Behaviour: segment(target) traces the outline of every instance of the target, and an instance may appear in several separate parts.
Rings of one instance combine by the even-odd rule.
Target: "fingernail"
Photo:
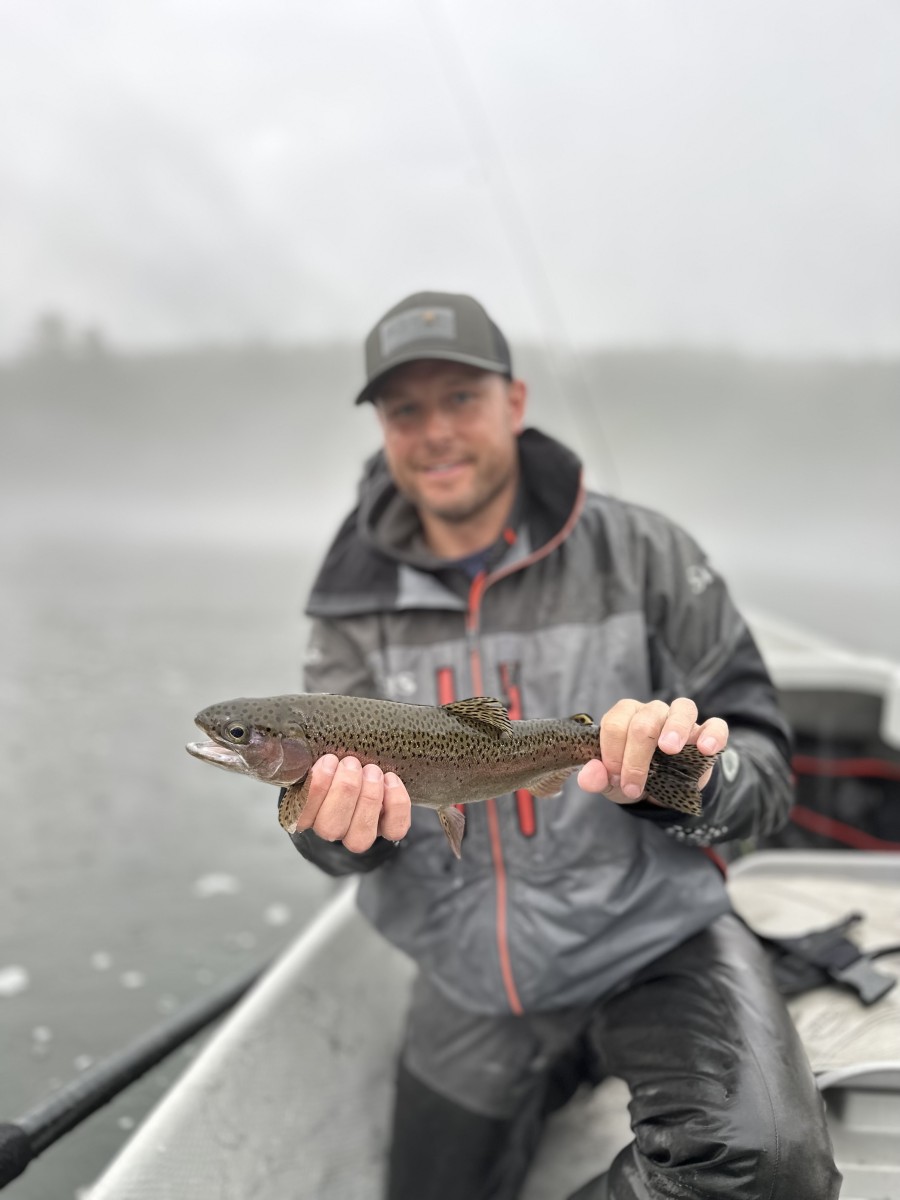
[[[714,753],[718,748],[718,745],[715,739],[711,735],[700,739],[697,744],[698,748],[702,753],[710,754]]]
[[[337,759],[331,756],[319,760],[317,767],[317,771],[323,775],[329,777],[334,775],[338,764]]]
[[[381,777],[381,770],[376,764],[367,764],[363,770],[363,777],[368,782],[378,782]]]
[[[660,740],[659,745],[662,750],[671,752],[678,751],[681,747],[681,736],[674,730],[665,734]]]
[[[354,774],[361,772],[361,766],[358,760],[352,757],[348,757],[342,760],[343,768],[344,770]]]
[[[622,789],[625,796],[630,799],[635,800],[641,795],[642,789],[634,784],[629,784]]]
[[[610,775],[610,781],[611,785],[615,788],[619,788],[621,781],[621,775]]]

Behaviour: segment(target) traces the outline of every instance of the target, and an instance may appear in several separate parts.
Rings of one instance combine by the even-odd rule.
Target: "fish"
[[[465,819],[462,806],[526,788],[538,799],[558,794],[568,776],[593,758],[600,758],[599,727],[586,712],[561,719],[512,720],[500,699],[482,695],[435,706],[325,693],[236,698],[208,706],[194,720],[211,740],[186,744],[187,752],[203,761],[286,789],[279,803],[279,822],[290,834],[295,832],[308,795],[310,766],[323,755],[350,756],[396,774],[405,784],[412,803],[435,809],[454,856],[460,858]],[[654,751],[643,798],[690,816],[700,815],[703,807],[697,782],[718,755],[705,756],[688,744],[676,755]]]

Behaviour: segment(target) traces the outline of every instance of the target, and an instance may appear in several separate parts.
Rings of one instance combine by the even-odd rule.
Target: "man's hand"
[[[601,759],[588,762],[579,772],[578,784],[587,791],[601,792],[616,803],[628,805],[640,799],[647,780],[649,764],[657,747],[665,753],[676,754],[687,744],[694,744],[703,755],[713,755],[725,748],[729,733],[727,723],[719,718],[710,718],[701,725],[697,725],[698,708],[689,698],[677,698],[670,706],[659,700],[644,704],[632,699],[619,700],[600,720]],[[708,783],[712,770],[712,765],[697,781],[701,790]]]
[[[347,757],[340,760],[333,753],[319,758],[310,768],[308,797],[297,825],[297,831],[310,829],[327,841],[341,841],[350,852],[361,853],[369,849],[378,835],[393,841],[401,840],[409,830],[411,817],[411,802],[404,784],[394,773],[382,773],[381,768],[372,764],[362,767],[357,758]]]

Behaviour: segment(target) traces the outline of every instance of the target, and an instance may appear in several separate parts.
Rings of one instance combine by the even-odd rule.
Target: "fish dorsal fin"
[[[568,720],[572,721],[581,725],[593,725],[594,723],[593,718],[587,713],[580,712],[570,716]]]
[[[475,727],[482,732],[489,732],[498,738],[512,733],[512,724],[507,710],[499,700],[493,697],[479,696],[451,702],[443,706],[445,711]]]
[[[535,781],[529,789],[536,798],[545,798],[557,795],[563,790],[564,783],[576,768],[572,766],[551,772]]]

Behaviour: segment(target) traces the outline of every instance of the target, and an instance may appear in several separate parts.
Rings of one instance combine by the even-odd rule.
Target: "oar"
[[[268,962],[224,984],[212,993],[193,1001],[173,1016],[150,1030],[124,1049],[102,1060],[71,1081],[47,1100],[14,1122],[0,1122],[0,1189],[22,1174],[32,1160],[98,1109],[106,1104],[196,1034],[232,1008],[268,968]]]

